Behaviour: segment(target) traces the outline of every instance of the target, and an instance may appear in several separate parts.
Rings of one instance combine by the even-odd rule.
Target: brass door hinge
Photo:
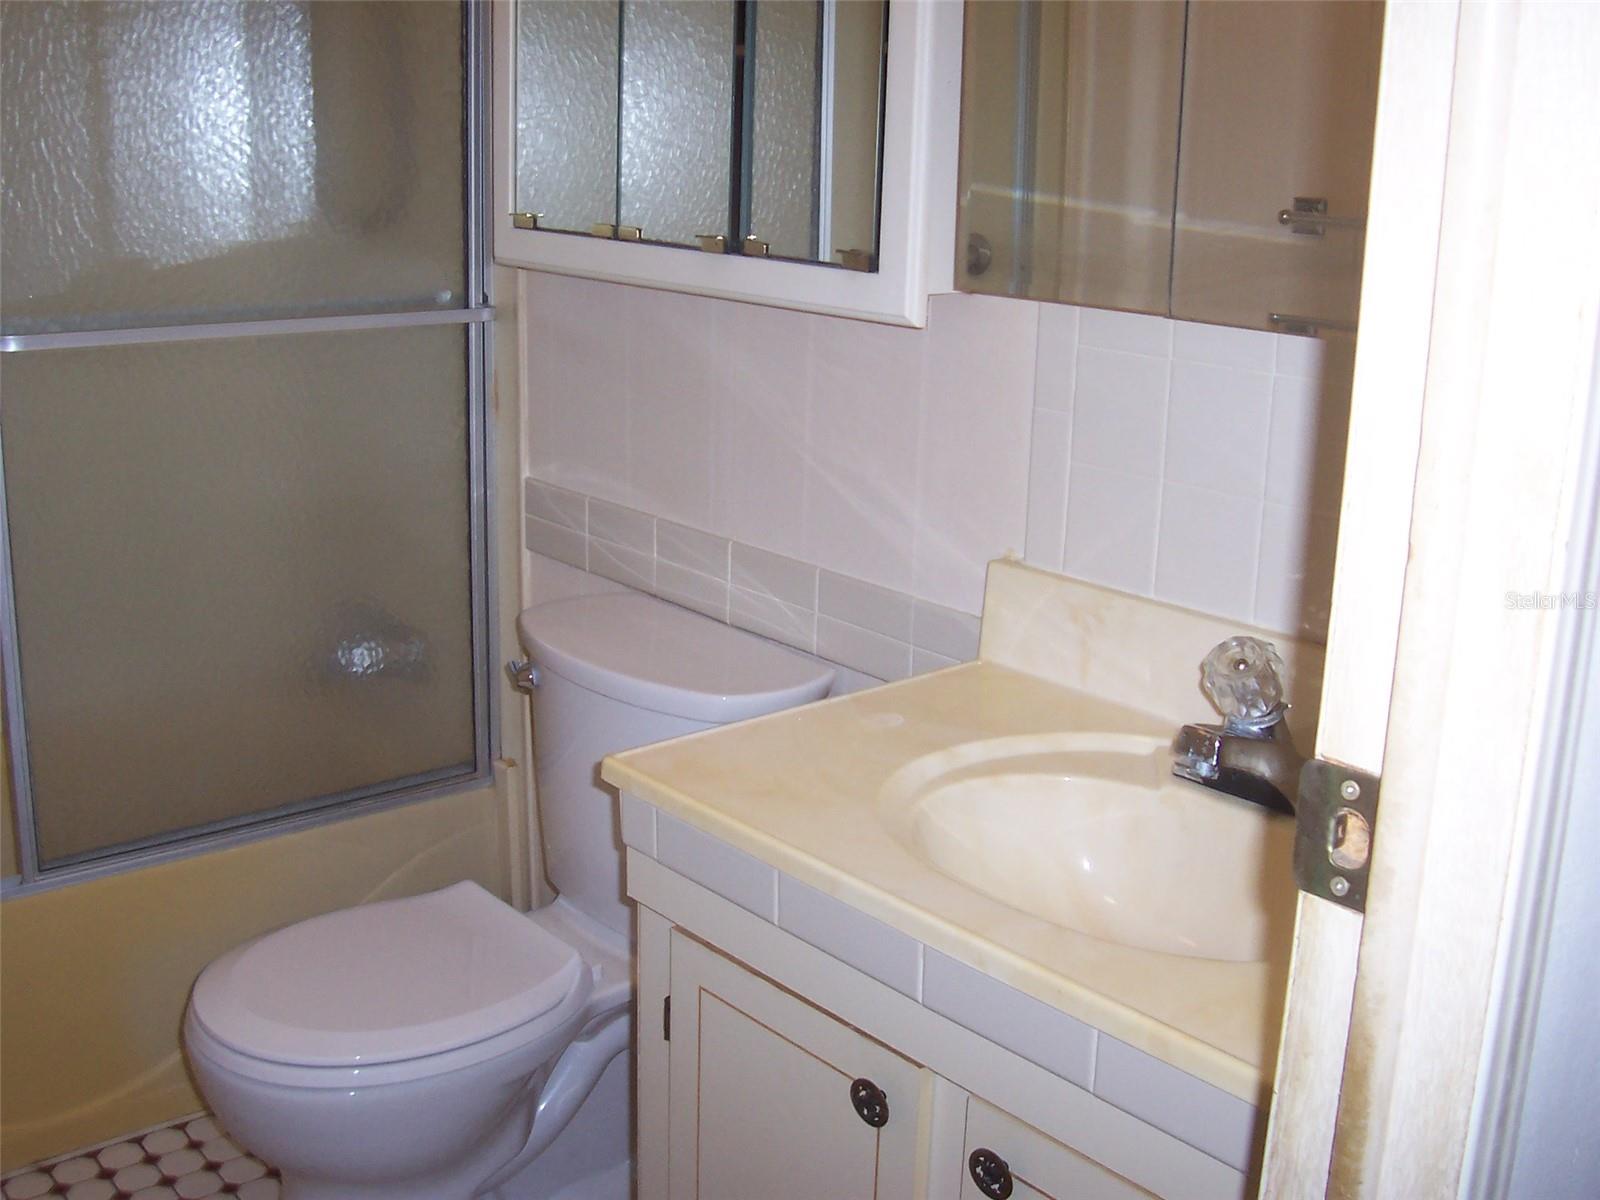
[[[1299,779],[1293,864],[1296,885],[1301,891],[1364,914],[1375,830],[1380,778],[1322,758],[1306,761]]]

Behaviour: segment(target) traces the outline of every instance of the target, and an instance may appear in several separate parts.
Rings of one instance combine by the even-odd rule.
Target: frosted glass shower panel
[[[819,69],[822,31],[822,8],[819,3],[794,0],[790,3],[757,5],[752,53],[747,53],[746,70],[752,73],[753,102],[750,175],[750,230],[754,236],[769,243],[769,254],[780,258],[809,259],[819,258],[819,137],[822,132],[823,80]]]
[[[46,866],[404,783],[471,776],[475,769],[466,332],[459,325],[424,328],[12,354],[0,359],[6,403],[0,416],[33,796],[40,859]]]
[[[620,223],[640,228],[648,241],[693,245],[698,234],[730,233],[730,177],[736,4],[731,0],[625,0],[623,22],[620,164],[618,186]]]
[[[314,314],[465,307],[462,172],[422,164],[462,163],[464,45],[461,9],[456,5],[225,0],[197,3],[45,0],[0,4],[0,262],[0,325],[9,335]]]
[[[515,121],[516,211],[537,214],[539,228],[587,232],[594,224],[616,224],[621,0],[519,0],[516,7]]]

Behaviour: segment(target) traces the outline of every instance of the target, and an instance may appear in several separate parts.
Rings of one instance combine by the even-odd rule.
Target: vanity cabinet
[[[674,1200],[731,1200],[738,1197],[790,1200],[832,1196],[879,1200],[915,1195],[919,1123],[926,1087],[925,1072],[912,1062],[674,929],[671,938],[670,1137],[670,1197]]]
[[[629,843],[628,892],[637,902],[636,1174],[639,1200],[815,1200],[969,1200],[1008,1195],[1083,1200],[1241,1200],[1251,1192],[1246,1174],[925,1006],[916,996],[878,980],[870,953],[853,963],[823,952],[753,911],[783,886],[757,876],[754,863],[720,859],[705,876],[738,902],[664,866]],[[1054,1033],[1034,1023],[1041,1058],[1056,1048]],[[624,817],[624,837],[636,836],[635,820]],[[975,1172],[972,1159],[979,1150],[988,1154]],[[835,909],[842,929],[853,919]],[[624,813],[642,811],[625,797]]]

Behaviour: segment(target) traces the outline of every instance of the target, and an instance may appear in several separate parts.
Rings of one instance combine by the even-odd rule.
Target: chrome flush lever
[[[530,694],[539,686],[540,678],[538,668],[528,659],[509,660],[505,665],[505,671],[512,686],[519,691]]]

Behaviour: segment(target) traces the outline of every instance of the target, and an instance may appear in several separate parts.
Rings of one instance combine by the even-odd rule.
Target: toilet
[[[639,593],[614,593],[552,602],[521,613],[519,635],[534,665],[535,772],[546,873],[559,898],[524,915],[469,881],[416,897],[371,903],[319,916],[264,935],[219,957],[198,976],[184,1021],[185,1047],[201,1092],[233,1136],[281,1172],[284,1200],[565,1200],[629,1195],[632,915],[624,890],[616,795],[598,781],[598,763],[606,754],[806,703],[828,693],[833,670],[794,652]]]

